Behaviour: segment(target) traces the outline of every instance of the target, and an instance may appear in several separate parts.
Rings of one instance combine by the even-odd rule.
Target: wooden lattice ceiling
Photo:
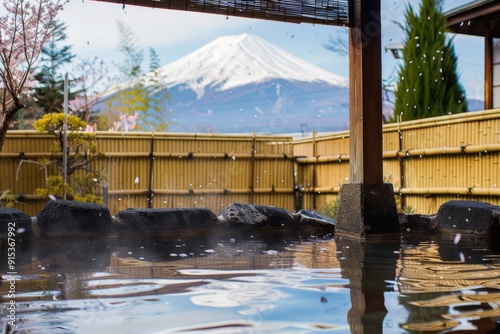
[[[129,5],[156,8],[197,12],[258,19],[297,23],[307,23],[340,26],[347,26],[349,22],[348,9],[350,0],[95,0],[97,1],[121,4],[124,8]]]

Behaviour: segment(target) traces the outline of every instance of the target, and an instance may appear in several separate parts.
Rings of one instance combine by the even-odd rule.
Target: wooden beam
[[[349,74],[350,100],[350,182],[370,185],[383,184],[382,155],[382,84],[381,49],[380,0],[356,0],[350,2],[350,14],[349,56],[350,66]]]
[[[456,25],[464,24],[467,25],[468,20],[476,20],[479,18],[491,15],[496,15],[500,10],[500,2],[494,2],[496,3],[491,2],[478,7],[477,8],[465,9],[462,11],[448,15],[447,20],[447,26],[450,27]]]

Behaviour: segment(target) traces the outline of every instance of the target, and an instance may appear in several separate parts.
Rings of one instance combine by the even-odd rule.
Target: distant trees
[[[118,48],[125,58],[118,66],[121,84],[116,87],[117,92],[107,100],[99,118],[99,124],[106,129],[123,130],[128,124],[126,120],[137,115],[138,121],[135,128],[141,130],[167,131],[170,123],[168,119],[172,112],[165,109],[164,104],[171,98],[159,69],[160,69],[159,57],[151,47],[149,51],[150,61],[149,71],[145,73],[142,68],[144,57],[144,50],[137,47],[136,38],[130,28],[118,20],[118,28],[120,36]]]
[[[457,60],[453,45],[453,38],[446,37],[446,21],[442,13],[442,6],[443,0],[422,0],[419,12],[415,12],[412,6],[408,5],[405,13],[406,25],[400,25],[406,34],[403,52],[403,62],[399,69],[399,73],[393,122],[400,117],[404,121],[467,111],[467,105],[465,92],[459,81],[459,77],[457,73]]]
[[[112,74],[112,69],[102,60],[97,57],[92,58],[85,58],[79,59],[73,67],[72,72],[74,79],[72,83],[77,93],[69,102],[69,108],[72,113],[79,115],[89,126],[91,122],[96,122],[97,114],[95,108],[102,100],[105,89],[110,88],[116,79]]]
[[[22,96],[28,92],[29,88],[33,88],[33,69],[43,47],[50,37],[55,23],[55,17],[62,8],[63,0],[4,0],[3,4],[8,14],[0,18],[0,106],[0,152],[2,151],[3,145],[8,128],[14,117],[24,106]]]

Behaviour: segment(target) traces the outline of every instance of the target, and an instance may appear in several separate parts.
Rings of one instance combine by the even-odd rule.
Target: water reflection
[[[417,243],[413,242],[402,248],[397,268],[397,278],[401,304],[405,305],[409,312],[406,322],[402,324],[403,328],[416,331],[441,331],[451,328],[465,330],[472,330],[476,333],[500,333],[500,303],[500,256],[488,244],[487,240],[472,236],[443,236],[438,236],[423,238]]]
[[[383,240],[362,240],[341,236],[335,238],[338,249],[342,251],[338,253],[343,277],[348,278],[352,306],[347,315],[351,333],[383,333],[383,322],[387,313],[385,302],[384,293],[392,288],[387,282],[394,281],[396,262],[399,255],[394,251],[400,249],[400,238],[391,238]]]
[[[282,237],[257,235],[245,239],[233,235],[164,239],[137,239],[69,240],[22,245],[22,253],[16,277],[17,332],[84,333],[126,332],[137,333],[203,332],[224,333],[283,332],[306,333],[334,332],[339,333],[415,333],[422,332],[445,333],[471,331],[479,333],[497,333],[500,316],[500,256],[484,240],[462,236],[458,242],[454,236],[415,236],[393,239],[363,241],[339,236],[332,239],[320,239],[308,236]],[[5,266],[6,250],[1,249],[3,316],[8,304],[9,276]],[[2,316],[0,328],[6,329],[7,319]]]

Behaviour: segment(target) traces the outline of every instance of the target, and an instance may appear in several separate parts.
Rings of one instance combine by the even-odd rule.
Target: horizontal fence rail
[[[331,134],[294,139],[289,136],[158,133],[134,133],[96,132],[98,150],[104,154],[103,158],[88,163],[87,170],[101,170],[106,176],[102,193],[112,213],[129,208],[148,208],[206,207],[217,213],[234,201],[279,206],[291,211],[303,208],[321,210],[335,204],[342,184],[349,182],[349,131],[344,131]],[[384,181],[393,184],[398,207],[401,211],[430,214],[435,213],[441,204],[451,199],[473,199],[500,205],[500,110],[488,110],[385,125],[383,131],[383,157]],[[24,204],[16,204],[17,208],[33,215],[40,211],[47,200],[38,199],[34,194],[35,189],[45,187],[47,175],[58,175],[58,169],[50,165],[45,169],[35,164],[26,162],[54,156],[51,149],[55,138],[32,131],[10,131],[0,154],[0,190],[8,189]],[[87,172],[81,169],[76,175],[82,175]]]

